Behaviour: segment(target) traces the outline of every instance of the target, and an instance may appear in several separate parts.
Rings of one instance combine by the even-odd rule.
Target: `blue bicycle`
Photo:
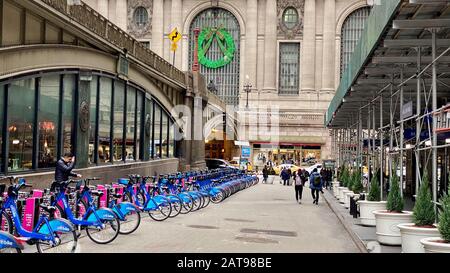
[[[136,175],[129,176],[132,179],[119,179],[119,184],[124,185],[125,187],[123,197],[124,201],[130,202],[136,205],[143,211],[148,212],[149,216],[153,219],[157,221],[163,221],[167,219],[170,215],[172,211],[172,207],[170,202],[168,198],[161,195],[151,196],[149,192],[145,186],[138,189],[139,185],[133,186],[138,183],[140,176]]]
[[[29,231],[23,228],[18,211],[16,202],[19,194],[19,190],[32,186],[26,184],[25,179],[21,178],[10,177],[5,177],[10,180],[10,185],[7,192],[7,197],[3,205],[0,210],[0,223],[2,223],[2,230],[20,236],[19,240],[31,245],[36,245],[38,252],[42,253],[46,252],[69,253],[74,253],[77,245],[77,238],[75,228],[72,223],[64,219],[58,219],[48,218],[45,214],[41,214],[40,218],[32,231]],[[54,206],[47,206],[41,203],[40,207],[47,212],[51,217],[56,209]],[[6,186],[6,185],[0,185],[0,192],[3,193]]]
[[[119,233],[120,229],[120,221],[111,208],[103,208],[97,209],[91,194],[99,197],[104,193],[92,190],[89,186],[89,182],[93,180],[98,180],[98,178],[90,178],[76,181],[71,180],[60,183],[55,182],[52,184],[51,191],[56,193],[56,198],[53,198],[52,205],[56,207],[56,211],[55,215],[67,219],[80,228],[85,228],[88,236],[91,240],[99,244],[106,244],[115,240]],[[70,183],[76,183],[75,191],[68,194],[76,194],[76,201],[75,206],[79,212],[79,218],[75,217],[68,203],[66,195],[67,188]]]
[[[108,186],[107,191],[111,198],[111,200],[108,205],[109,208],[113,210],[119,220],[121,221],[119,233],[122,234],[130,234],[137,230],[140,224],[141,220],[140,209],[135,205],[129,202],[117,202],[123,196],[114,192],[114,189]]]

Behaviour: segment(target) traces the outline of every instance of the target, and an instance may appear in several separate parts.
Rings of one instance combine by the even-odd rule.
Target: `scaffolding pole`
[[[381,95],[380,100],[380,127],[379,131],[380,145],[380,196],[381,200],[383,200],[383,196],[384,174],[384,166],[383,162],[384,162],[383,158],[384,152],[384,144],[383,119],[383,98]]]
[[[437,164],[437,136],[436,132],[437,126],[437,119],[433,116],[432,123],[432,181],[433,199],[435,211],[437,211]],[[437,109],[437,84],[436,79],[437,81],[436,58],[436,52],[437,48],[436,39],[437,39],[436,35],[437,29],[431,29],[432,37],[432,58],[433,62],[432,69],[432,110],[434,113]]]
[[[415,148],[416,165],[415,186],[415,194],[417,195],[419,188],[420,180],[421,176],[420,171],[420,150],[418,149],[420,141],[421,125],[421,121],[418,117],[418,119],[416,119],[416,143]],[[416,115],[419,116],[421,115],[421,75],[419,74],[421,70],[421,47],[417,47],[417,71],[418,75],[417,79],[416,102]]]
[[[370,163],[371,155],[371,108],[369,103],[368,110],[368,118],[367,122],[368,133],[367,137],[368,143],[367,156],[367,160],[368,176],[369,181],[371,177],[370,173],[371,171],[371,161]]]
[[[372,161],[373,167],[372,171],[374,176],[377,168],[376,167],[375,161],[376,163],[376,152],[377,152],[375,140],[376,140],[376,105],[374,101],[372,104],[372,144],[373,142],[372,149]],[[368,181],[370,181],[369,179]]]
[[[400,189],[401,196],[403,196],[403,168],[404,164],[403,162],[403,158],[404,150],[403,152],[404,144],[404,125],[402,113],[403,109],[404,101],[404,89],[403,84],[400,88],[400,110],[399,108],[401,122],[400,123],[400,134],[399,139],[400,137],[400,142],[398,146],[400,147],[400,181],[399,179],[400,187],[401,191]],[[403,68],[402,66],[400,73],[400,78],[402,82],[403,80]]]
[[[388,156],[389,178],[389,184],[392,180],[392,154],[393,148],[394,128],[394,123],[393,118],[394,120],[393,105],[393,97],[392,95],[394,91],[393,90],[393,85],[391,85],[390,90],[391,94],[390,99],[389,113],[390,115],[390,133],[389,152]],[[391,80],[393,83],[393,76],[391,76]]]

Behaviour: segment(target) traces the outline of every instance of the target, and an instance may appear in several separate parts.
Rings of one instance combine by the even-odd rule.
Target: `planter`
[[[350,206],[350,198],[354,196],[355,193],[352,191],[347,191],[343,194],[345,195],[344,200],[344,207],[348,209]]]
[[[274,175],[269,175],[267,179],[267,184],[273,184],[276,176]]]
[[[357,202],[359,206],[360,217],[361,223],[364,226],[376,226],[375,217],[375,216],[372,211],[381,210],[386,210],[386,201],[371,201],[361,200]]]
[[[333,189],[333,193],[334,197],[336,197],[337,199],[338,195],[338,188],[340,184],[339,182],[335,181],[333,182],[332,183]]]
[[[382,244],[389,245],[400,245],[402,244],[400,231],[398,227],[399,224],[408,223],[412,222],[413,213],[410,211],[403,211],[402,213],[390,212],[383,210],[373,211],[376,221],[376,233],[378,242]]]
[[[442,242],[442,238],[438,237],[433,237],[429,238],[421,239],[420,243],[423,245],[425,254],[426,253],[450,253],[450,243],[446,243]]]
[[[339,187],[339,202],[343,204],[344,202],[345,195],[344,194],[345,191],[348,191],[348,188],[346,187]]]
[[[402,249],[402,253],[425,253],[424,249],[420,241],[423,239],[431,237],[439,237],[440,233],[436,227],[432,228],[420,227],[415,226],[413,223],[405,223],[403,224],[399,224],[398,227],[400,229],[401,237]]]

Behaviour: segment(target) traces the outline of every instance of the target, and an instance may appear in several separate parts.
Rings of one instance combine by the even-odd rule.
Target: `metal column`
[[[390,105],[389,109],[390,119],[390,127],[389,125],[390,130],[390,134],[389,151],[388,157],[389,163],[388,162],[389,172],[389,184],[392,180],[392,174],[393,176],[392,169],[393,165],[392,154],[393,149],[394,129],[394,123],[393,118],[394,120],[393,105],[393,75],[391,79],[392,81],[390,88]]]
[[[403,195],[403,162],[404,142],[404,123],[402,115],[403,105],[404,93],[404,89],[403,85],[401,85],[400,90],[400,118],[400,141],[399,145],[398,145],[400,149],[400,165],[399,163],[400,169],[400,181],[399,179],[400,187],[400,192],[402,197]],[[403,82],[403,68],[401,68],[400,75],[400,82]]]
[[[437,120],[434,116],[432,120],[433,121],[432,126],[432,182],[433,198],[435,210],[437,209],[437,136],[436,132],[437,126]],[[436,29],[432,29],[432,58],[433,62],[432,67],[432,110],[434,114],[437,109],[437,82],[436,57],[437,44],[436,43]]]
[[[371,139],[371,109],[370,104],[369,102],[368,109],[368,121],[367,125],[368,135],[367,140],[368,140],[367,159],[368,177],[369,182],[371,178]]]
[[[421,182],[420,165],[420,152],[419,147],[420,141],[421,125],[421,121],[420,117],[421,113],[421,74],[420,76],[421,68],[421,47],[418,47],[417,52],[418,50],[417,71],[418,75],[417,79],[416,102],[416,116],[417,114],[416,123],[416,140],[415,151],[416,165],[415,188],[415,194],[417,195],[419,190],[419,186]]]
[[[381,197],[380,195],[381,200],[383,200],[383,196],[384,168],[384,162],[383,158],[384,152],[384,143],[383,118],[383,97],[384,96],[380,95],[380,129],[379,133],[380,143],[380,191]]]

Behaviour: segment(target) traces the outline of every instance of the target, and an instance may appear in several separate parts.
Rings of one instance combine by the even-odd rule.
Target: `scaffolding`
[[[448,190],[448,176],[450,164],[447,149],[450,145],[450,102],[450,56],[450,0],[432,3],[424,1],[403,1],[399,2],[396,8],[392,2],[381,1],[380,7],[375,7],[369,18],[368,30],[370,27],[370,17],[377,16],[382,12],[388,13],[382,18],[391,18],[385,22],[385,29],[381,33],[366,57],[354,53],[353,58],[365,58],[352,79],[342,83],[337,93],[346,91],[342,94],[337,94],[330,107],[327,116],[327,126],[334,131],[332,135],[336,144],[335,153],[339,165],[355,166],[359,168],[368,167],[368,181],[376,170],[380,169],[380,187],[384,190],[386,174],[391,182],[392,175],[398,175],[402,193],[407,192],[413,196],[417,193],[425,170],[431,174],[433,201],[437,210],[439,194]],[[352,146],[345,145],[351,131],[357,136]],[[361,44],[368,44],[363,35]],[[352,153],[356,146],[354,157],[347,156]],[[354,123],[348,122],[357,116]],[[413,184],[408,182],[414,182],[414,187],[407,188]]]

